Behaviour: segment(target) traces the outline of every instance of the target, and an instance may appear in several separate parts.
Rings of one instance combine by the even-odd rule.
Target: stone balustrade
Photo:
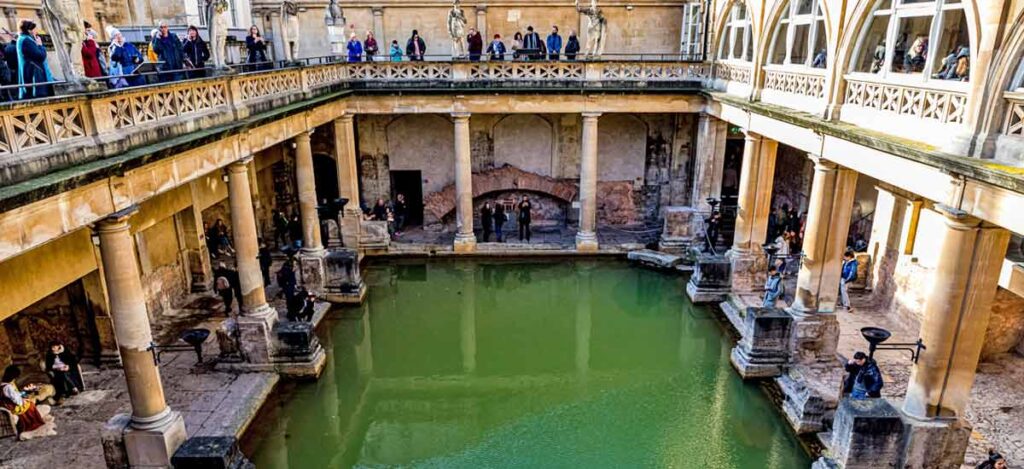
[[[770,90],[817,99],[823,99],[825,95],[825,69],[810,69],[806,71],[796,71],[765,67],[765,73],[763,89]]]
[[[885,82],[876,82],[848,76],[844,108],[857,107],[889,114],[904,116],[950,124],[960,124],[964,123],[967,100],[967,91],[960,91],[896,84]]]
[[[1003,131],[1006,136],[1024,137],[1024,92],[1007,92],[1003,94],[1006,101],[1006,115]]]

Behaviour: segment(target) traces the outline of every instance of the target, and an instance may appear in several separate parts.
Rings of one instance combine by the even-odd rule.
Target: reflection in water
[[[502,263],[441,261],[428,264],[382,264],[369,267],[365,277],[371,286],[366,304],[334,314],[323,342],[331,355],[322,379],[292,387],[279,413],[253,425],[258,433],[253,459],[260,468],[377,467],[389,466],[448,467],[807,467],[809,462],[780,418],[756,386],[743,383],[729,367],[729,340],[724,340],[716,322],[703,309],[690,305],[683,296],[683,280],[613,262]]]

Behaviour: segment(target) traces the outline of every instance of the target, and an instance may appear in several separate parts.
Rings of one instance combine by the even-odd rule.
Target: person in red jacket
[[[90,78],[96,78],[105,76],[101,62],[101,51],[96,42],[96,32],[90,29],[86,31],[86,39],[83,41],[82,52],[83,63],[85,75]]]

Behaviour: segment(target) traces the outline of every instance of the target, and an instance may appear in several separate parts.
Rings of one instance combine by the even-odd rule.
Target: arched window
[[[722,60],[732,60],[751,61],[753,46],[750,15],[743,1],[737,0],[733,4],[723,28],[718,56]]]
[[[880,0],[867,21],[851,66],[852,71],[876,74],[887,78],[904,79],[911,77],[921,80],[941,80],[964,81],[969,80],[970,58],[968,28],[961,0]]]
[[[772,64],[808,66],[816,68],[826,68],[827,48],[825,22],[820,2],[816,0],[792,0],[785,6],[780,19],[774,31],[768,61]]]

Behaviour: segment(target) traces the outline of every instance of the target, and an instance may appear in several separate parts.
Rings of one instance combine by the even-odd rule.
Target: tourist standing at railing
[[[110,83],[111,87],[117,89],[132,86],[139,86],[145,83],[143,77],[133,74],[136,67],[143,62],[143,57],[137,48],[132,44],[125,40],[123,35],[117,28],[108,28],[108,36],[112,39],[108,51],[110,58],[110,76],[124,76],[124,78],[113,79]]]
[[[470,61],[479,61],[483,51],[483,39],[480,33],[474,28],[470,28],[467,37],[467,41],[469,57]]]
[[[505,58],[506,49],[505,46],[501,40],[500,34],[495,34],[494,38],[490,44],[489,44],[486,52],[490,55],[490,60],[495,61],[503,61]]]
[[[560,54],[563,44],[562,38],[559,34],[558,26],[552,26],[552,32],[546,39],[546,44],[549,60],[559,60]]]
[[[29,20],[23,20],[20,26],[20,34],[16,43],[16,52],[18,64],[17,73],[19,85],[23,85],[19,90],[19,99],[28,99],[46,97],[53,95],[52,85],[36,86],[28,86],[52,81],[52,76],[46,61],[47,55],[41,39],[37,33],[35,23]]]
[[[159,58],[163,63],[159,68],[162,73],[158,76],[161,82],[169,82],[181,80],[184,77],[180,71],[184,68],[182,43],[176,34],[170,33],[167,23],[161,23],[159,29],[159,34],[153,41],[151,46]]]
[[[565,48],[565,53],[566,59],[571,61],[576,60],[577,55],[580,50],[580,44],[575,30],[571,30],[569,34],[567,42]]]
[[[13,37],[5,29],[0,32],[0,86],[6,86],[15,85],[17,81],[15,76],[17,68],[16,53]],[[12,89],[0,89],[0,102],[6,102],[14,100],[16,97]]]
[[[184,59],[185,68],[193,69],[188,72],[188,78],[199,78],[205,76],[205,72],[203,69],[207,60],[209,60],[211,54],[207,43],[201,37],[197,27],[189,25],[186,39],[183,45]]]
[[[532,206],[528,196],[523,196],[522,200],[518,205],[518,214],[519,240],[521,241],[525,240],[528,244],[531,238]]]
[[[537,60],[541,58],[543,54],[542,48],[544,47],[540,35],[534,31],[533,26],[528,26],[526,35],[523,40],[523,48],[527,51],[526,53],[531,60]]]
[[[351,33],[348,43],[347,42],[348,59],[349,62],[358,62],[362,60],[363,49],[361,43],[358,39],[355,33]]]
[[[254,25],[249,28],[249,34],[246,38],[247,55],[246,62],[249,64],[261,64],[250,66],[250,70],[254,70],[264,68],[264,64],[268,61],[266,53],[267,47],[258,27]]]
[[[364,42],[363,49],[366,57],[366,61],[371,62],[373,61],[375,56],[379,53],[379,48],[377,40],[376,40],[372,31],[367,31],[366,38]]]
[[[99,78],[105,76],[104,68],[101,64],[101,51],[95,40],[97,34],[92,30],[86,30],[85,39],[82,44],[82,49],[81,51],[85,76],[89,78]]]
[[[396,62],[402,61],[403,52],[397,40],[393,40],[390,46],[389,53],[391,61]]]
[[[158,37],[160,33],[158,28],[153,28],[150,33],[150,47],[147,48],[146,55],[146,60],[151,63],[155,63],[159,61],[159,58],[156,53],[152,46],[152,41]]]
[[[411,36],[407,42],[406,49],[406,54],[410,59],[412,61],[421,61],[424,59],[424,55],[426,51],[426,45],[424,40],[419,35],[417,30],[413,30]]]
[[[522,33],[517,31],[514,35],[513,40],[511,46],[511,50],[513,55],[513,59],[520,59],[520,51],[523,47],[523,38]]]

